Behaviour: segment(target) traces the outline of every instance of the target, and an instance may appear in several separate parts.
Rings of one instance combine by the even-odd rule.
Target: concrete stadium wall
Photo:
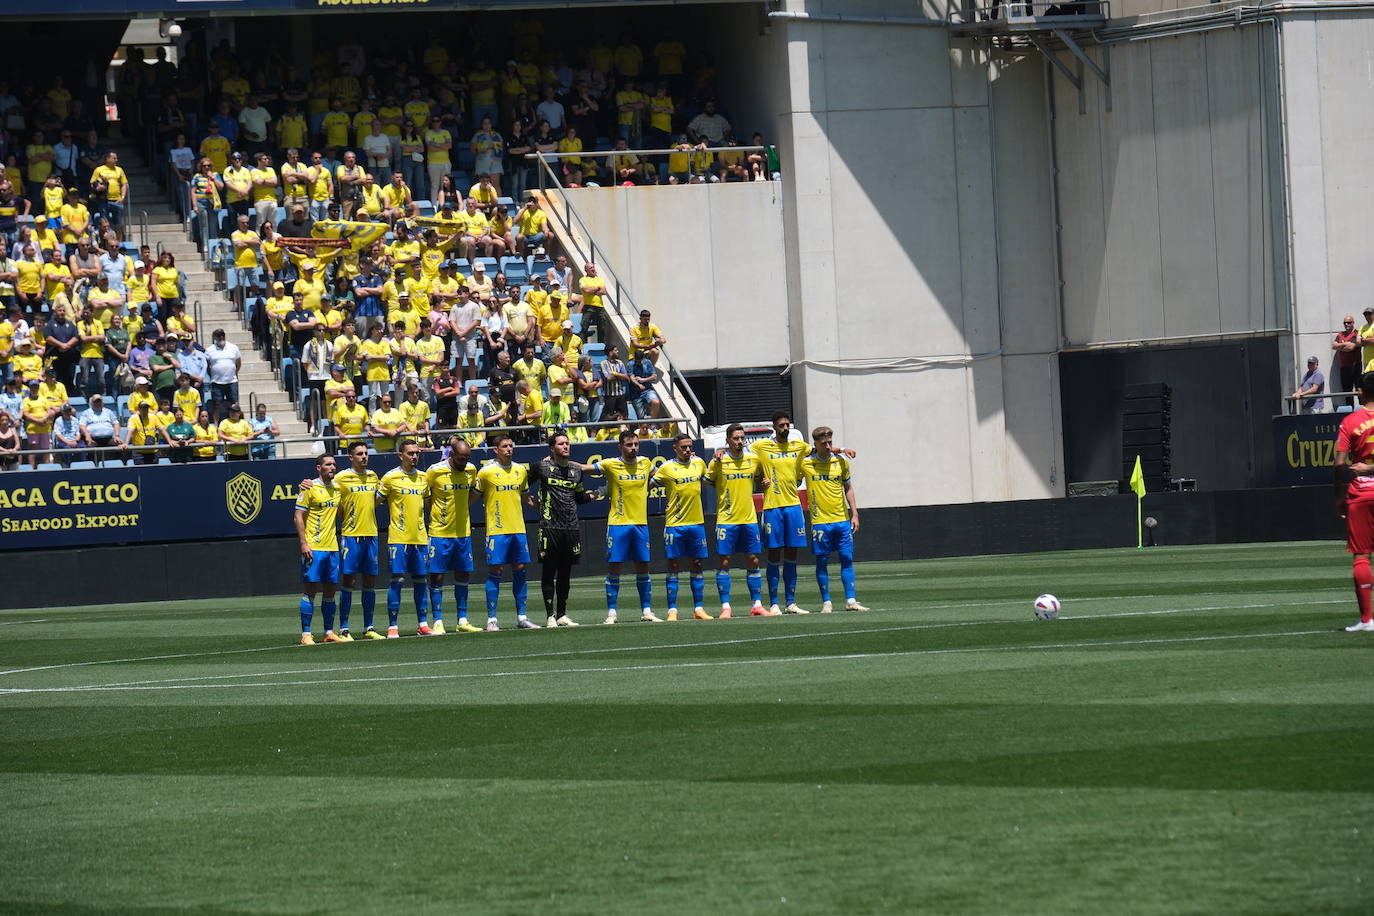
[[[761,50],[782,41],[789,88],[778,117],[782,159],[793,360],[809,361],[795,371],[794,394],[804,423],[836,426],[840,441],[861,450],[861,501],[882,506],[1035,498],[1064,492],[1055,355],[1058,339],[1048,155],[1042,65],[1023,55],[991,60],[971,43],[952,40],[944,28],[775,19],[770,35],[757,38]],[[787,9],[812,14],[913,15],[911,3],[790,2]]]
[[[1370,168],[1368,151],[1374,147],[1374,81],[1370,77],[1369,49],[1374,46],[1374,12],[1352,9],[1330,14],[1295,14],[1282,18],[1281,31],[1291,208],[1292,253],[1295,294],[1294,325],[1296,351],[1284,369],[1293,386],[1301,376],[1306,356],[1317,355],[1328,378],[1337,377],[1329,344],[1344,314],[1353,314],[1359,325],[1361,311],[1372,303],[1369,288],[1369,253],[1374,245],[1370,214],[1374,212],[1374,175]]]
[[[783,365],[789,362],[788,314],[780,182],[625,188],[570,189],[565,194],[592,231],[597,247],[606,251],[618,277],[641,308],[649,308],[668,339],[668,352],[684,371]]]
[[[294,537],[228,541],[27,552],[23,560],[36,569],[81,569],[80,576],[48,576],[40,593],[24,588],[0,589],[0,610],[173,600],[288,595],[298,591],[299,556]],[[1135,542],[1135,498],[1115,496],[863,510],[856,549],[859,561],[892,560],[1133,546]],[[1172,545],[1332,539],[1333,557],[1345,532],[1331,511],[1328,486],[1277,489],[1149,494],[1144,511],[1159,520],[1156,543]],[[599,576],[605,569],[604,522],[583,524],[584,559],[574,576]],[[531,610],[538,618],[540,602],[537,564],[531,567]],[[480,557],[473,578],[474,596],[480,596],[483,569]],[[661,544],[661,519],[652,519],[651,543]],[[654,574],[662,573],[661,549],[654,548]],[[503,590],[502,617],[509,620],[509,590]],[[661,601],[661,584],[655,581],[655,602]]]
[[[1111,110],[1107,111],[1103,83],[1090,73],[1085,76],[1086,112],[1079,114],[1079,92],[1058,73],[1054,78],[1054,123],[1062,230],[1064,336],[1070,345],[1120,343],[1245,333],[1289,327],[1288,288],[1284,257],[1283,186],[1274,32],[1268,24],[1110,45]],[[1094,46],[1089,54],[1102,65],[1108,51]],[[1066,52],[1059,55],[1072,69],[1075,60]]]

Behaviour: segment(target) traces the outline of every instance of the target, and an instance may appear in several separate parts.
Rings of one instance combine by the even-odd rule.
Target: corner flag
[[[1138,454],[1129,481],[1130,488],[1137,497],[1137,549],[1143,549],[1143,531],[1141,515],[1141,509],[1143,497],[1146,492],[1140,458]]]
[[[1130,489],[1135,493],[1138,499],[1143,498],[1146,492],[1143,475],[1140,457],[1136,456],[1134,467],[1129,480]]]

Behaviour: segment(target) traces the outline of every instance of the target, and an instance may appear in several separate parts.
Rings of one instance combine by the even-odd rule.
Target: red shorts
[[[1347,525],[1348,535],[1347,550],[1353,554],[1374,554],[1374,487],[1349,496],[1346,504],[1347,510]]]

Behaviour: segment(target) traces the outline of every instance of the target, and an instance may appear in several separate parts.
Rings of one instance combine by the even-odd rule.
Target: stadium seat
[[[583,314],[579,313],[576,313],[571,315],[569,320],[571,321],[574,334],[581,334]]]
[[[471,268],[471,264],[466,258],[457,258],[452,259],[459,273],[466,277],[472,272]]]
[[[160,457],[156,460],[158,465],[171,465],[172,463],[171,459],[167,457]]]
[[[481,263],[485,265],[485,269],[489,277],[494,277],[499,268],[498,261],[494,258],[484,257],[480,257],[473,260],[473,265]]]
[[[501,271],[505,273],[508,281],[513,284],[525,284],[529,276],[526,262],[518,257],[502,257],[501,262]]]
[[[531,256],[529,269],[530,275],[537,273],[542,274],[546,274],[547,270],[554,267],[554,262],[550,259],[545,258],[536,260]]]
[[[70,396],[68,400],[78,413],[87,407],[87,398],[80,396]]]
[[[613,149],[614,145],[611,139],[607,137],[597,137],[595,143],[594,151],[608,151]]]
[[[93,461],[73,461],[70,465],[70,469],[75,470],[94,469],[97,464]]]
[[[40,463],[37,468],[39,471],[58,471],[63,470],[63,466],[59,463]]]
[[[465,171],[475,171],[475,156],[471,150],[471,145],[469,141],[460,141],[454,146],[455,156],[455,164]],[[458,187],[461,192],[465,193],[470,184],[459,186],[455,183],[455,187]]]
[[[128,405],[130,395],[124,394],[117,396],[116,411],[121,421],[127,420],[131,415]]]
[[[475,183],[468,172],[464,171],[453,171],[450,176],[454,186],[462,194],[466,194],[471,185]],[[459,206],[454,209],[461,209]]]
[[[513,211],[515,208],[515,202],[513,198],[505,196],[500,196],[497,200],[498,205],[506,207],[508,211]]]
[[[428,200],[419,200],[415,202],[418,208],[420,217],[433,217],[437,211],[437,209],[432,201]]]
[[[17,466],[17,470],[21,472],[30,472],[36,469],[27,463],[21,463]]]

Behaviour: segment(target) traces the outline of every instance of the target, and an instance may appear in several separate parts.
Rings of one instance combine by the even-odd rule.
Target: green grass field
[[[1339,631],[1354,618],[1347,557],[1337,543],[1079,552],[860,565],[860,595],[873,613],[608,627],[297,647],[294,597],[0,613],[1,912],[712,913],[1302,913],[1374,911],[1374,635]],[[599,579],[577,581],[572,605],[583,624],[601,620]],[[1033,621],[1029,604],[1043,590],[1065,600],[1060,621]],[[803,605],[818,606],[803,566]]]

